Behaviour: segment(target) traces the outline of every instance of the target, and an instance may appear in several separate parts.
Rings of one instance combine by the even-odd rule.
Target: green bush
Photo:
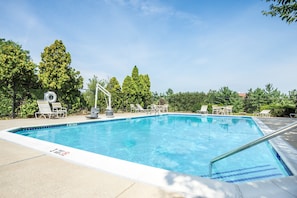
[[[12,109],[12,100],[6,97],[2,94],[0,94],[0,117],[5,117],[11,115]]]
[[[295,106],[290,104],[272,104],[268,105],[265,105],[261,106],[261,111],[265,109],[270,109],[271,111],[272,116],[279,117],[289,117],[287,116],[291,113],[294,113],[295,111]]]
[[[25,100],[20,107],[20,111],[21,117],[26,118],[30,117],[34,117],[35,112],[38,111],[38,106],[36,100],[28,99],[29,100]]]

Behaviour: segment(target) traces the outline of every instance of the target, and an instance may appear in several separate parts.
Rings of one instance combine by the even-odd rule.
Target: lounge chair
[[[39,100],[37,102],[39,110],[39,111],[35,113],[35,118],[38,118],[38,114],[40,118],[41,117],[43,116],[45,118],[50,117],[48,118],[53,118],[58,117],[58,116],[57,112],[53,111],[52,110],[49,103],[47,102],[49,101]]]
[[[257,113],[257,116],[264,117],[270,117],[270,111],[272,110],[262,110],[261,112]]]
[[[196,111],[198,112],[196,113],[205,114],[203,113],[208,114],[208,109],[207,111],[208,105],[202,105],[200,110]]]
[[[152,104],[150,105],[149,105],[147,109],[147,113],[151,114],[153,113],[157,114],[155,113],[160,113],[160,111],[158,107],[156,106],[158,105]]]
[[[221,107],[217,105],[212,105],[212,114],[220,114],[221,112]]]
[[[291,113],[289,114],[290,118],[296,118],[297,113],[296,115],[296,113]]]
[[[134,104],[130,104],[130,111],[133,112],[137,112],[138,110],[138,109]]]
[[[67,108],[63,107],[62,107],[61,103],[57,102],[53,102],[55,103],[52,103],[52,108],[54,112],[57,112],[58,116],[65,117],[67,117]]]
[[[225,107],[225,114],[228,115],[232,114],[232,112],[233,106],[231,105],[229,105]]]
[[[147,112],[148,110],[143,108],[140,104],[136,104],[136,107],[139,112]]]
[[[162,104],[162,112],[168,112],[169,105],[168,104],[164,104],[163,106]]]

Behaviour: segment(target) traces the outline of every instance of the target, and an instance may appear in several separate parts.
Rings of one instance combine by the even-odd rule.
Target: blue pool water
[[[258,138],[263,135],[252,119],[248,117],[233,117],[211,116],[187,115],[162,115],[160,116],[154,116],[138,118],[107,121],[103,121],[73,125],[65,125],[50,127],[29,128],[20,130],[15,133],[88,151],[133,162],[160,168],[180,173],[197,176],[208,177],[209,167],[210,160],[215,157]],[[277,155],[268,143],[262,143],[258,145],[217,162],[213,166],[213,174],[212,178],[223,180],[229,182],[238,182],[287,176],[288,174],[278,159]]]

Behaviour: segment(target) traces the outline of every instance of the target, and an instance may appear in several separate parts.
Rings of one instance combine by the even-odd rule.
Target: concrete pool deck
[[[161,197],[167,198],[190,197],[290,197],[297,197],[297,177],[293,176],[284,178],[254,182],[235,184],[230,184],[222,182],[213,182],[207,179],[202,179],[193,194],[187,194],[178,190],[167,189],[157,186],[138,181],[77,164],[70,161],[61,159],[40,151],[35,150],[6,140],[0,137],[0,191],[1,197],[101,197],[116,197],[120,198],[129,197],[152,197],[156,198]],[[0,120],[0,130],[11,128],[39,125],[86,121],[85,116],[70,116],[64,119],[30,119]],[[261,121],[273,130],[277,129],[297,120],[288,118],[261,118]],[[297,150],[297,130],[294,130],[281,137]],[[145,114],[138,113],[136,114],[116,114],[116,117],[128,117]]]

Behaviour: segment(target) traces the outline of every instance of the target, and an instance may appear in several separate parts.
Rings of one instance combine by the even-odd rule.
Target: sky
[[[268,10],[270,4],[263,0],[161,0],[49,0],[45,1],[35,0],[11,0],[0,3],[0,38],[13,41],[21,45],[24,50],[28,50],[34,63],[39,64],[41,53],[56,40],[62,40],[67,50],[71,55],[71,67],[80,72],[84,80],[85,88],[90,79],[96,76],[100,79],[109,79],[116,76],[121,85],[125,77],[131,74],[133,67],[137,66],[140,74],[148,74],[151,82],[151,92],[165,93],[169,88],[176,92],[207,92],[225,87],[238,92],[246,92],[250,89],[263,88],[270,83],[284,94],[297,88],[297,41],[296,37],[297,29],[297,23],[289,24],[277,17],[264,16],[261,10]]]

